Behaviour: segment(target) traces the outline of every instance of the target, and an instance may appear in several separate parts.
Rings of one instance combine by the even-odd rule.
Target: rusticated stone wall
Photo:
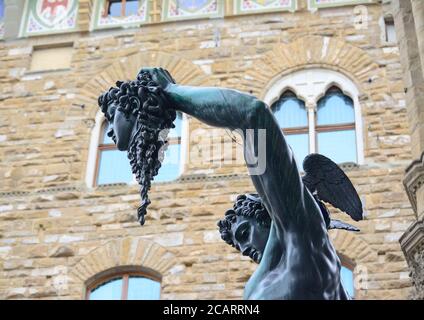
[[[209,163],[199,156],[185,164],[185,171],[178,181],[154,184],[151,193],[152,202],[144,228],[135,221],[138,191],[136,186],[116,185],[92,188],[85,183],[89,143],[97,108],[96,101],[98,94],[118,80],[134,77],[140,67],[147,65],[165,66],[182,84],[222,86],[251,92],[261,98],[277,78],[292,71],[319,67],[339,71],[351,79],[358,87],[362,112],[365,164],[346,169],[364,202],[367,219],[356,224],[362,231],[357,234],[333,232],[332,237],[339,253],[355,263],[356,278],[359,284],[356,293],[357,299],[407,299],[411,286],[408,271],[398,240],[413,220],[413,212],[402,185],[404,169],[411,160],[411,146],[398,46],[382,41],[379,20],[383,14],[380,4],[366,5],[368,22],[366,28],[355,28],[352,6],[320,10],[312,13],[304,7],[293,13],[270,13],[220,19],[146,25],[139,29],[117,30],[24,39],[0,43],[0,299],[37,298],[84,298],[85,285],[101,271],[130,264],[153,269],[162,274],[162,298],[216,299],[241,298],[244,284],[256,266],[220,240],[216,222],[232,204],[236,194],[254,191],[243,165]],[[73,41],[73,57],[70,70],[45,73],[28,73],[33,46],[54,44]],[[188,144],[188,153],[200,151],[205,142],[192,137]],[[189,132],[199,129],[213,130],[189,118]]]
[[[411,138],[412,153],[414,160],[406,169],[404,180],[404,185],[416,215],[416,221],[410,225],[400,240],[403,251],[411,269],[411,274],[414,285],[414,290],[411,297],[415,299],[424,299],[423,263],[424,233],[423,225],[424,213],[423,164],[424,147],[423,124],[423,113],[422,108],[424,101],[424,2],[417,0],[407,0],[403,1],[393,0],[390,7],[395,20],[395,24],[398,36],[401,59],[404,75],[406,102],[408,109]]]

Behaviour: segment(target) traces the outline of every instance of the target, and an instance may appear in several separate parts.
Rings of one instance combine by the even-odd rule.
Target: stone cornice
[[[416,194],[418,190],[424,185],[424,152],[419,159],[414,161],[409,165],[405,171],[405,176],[403,181],[406,191],[415,213],[417,213],[417,201]]]
[[[113,184],[105,184],[92,188],[88,188],[84,185],[74,185],[51,187],[44,188],[32,191],[27,190],[25,191],[0,191],[0,198],[12,198],[36,196],[38,195],[55,194],[67,192],[83,192],[88,194],[94,191],[125,189],[132,189],[136,190],[138,188],[138,184],[115,183]],[[235,173],[233,174],[222,174],[218,175],[204,174],[183,174],[178,179],[164,182],[154,182],[153,185],[165,185],[195,182],[212,182],[219,181],[240,180],[249,179],[249,175],[246,173]],[[344,163],[339,166],[346,172],[357,170],[364,167],[353,163]]]
[[[116,183],[114,184],[106,184],[92,188],[88,188],[84,186],[76,185],[78,186],[64,186],[45,188],[32,191],[0,191],[0,198],[8,198],[27,197],[41,195],[62,193],[65,192],[83,192],[88,194],[93,191],[121,189],[132,189],[136,190],[139,186],[136,184]],[[176,180],[164,182],[154,182],[153,186],[156,185],[164,185],[195,182],[209,182],[218,181],[239,180],[248,179],[249,175],[247,174],[234,174],[218,175],[196,174],[186,174],[188,175],[183,175]]]
[[[401,237],[399,240],[402,249],[406,257],[413,257],[415,253],[424,250],[424,220],[420,220],[422,221],[417,221],[410,226],[407,230]]]

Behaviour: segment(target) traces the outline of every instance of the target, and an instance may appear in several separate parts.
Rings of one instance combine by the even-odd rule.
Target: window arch
[[[362,130],[362,119],[359,101],[359,92],[355,84],[343,74],[332,70],[313,68],[294,72],[276,81],[264,97],[264,101],[270,106],[285,134],[288,142],[294,152],[298,163],[301,163],[308,153],[322,153],[338,163],[352,162],[362,164],[364,160]],[[302,127],[298,127],[297,135],[293,135],[293,128],[286,127],[295,117],[299,117],[302,108]],[[299,104],[297,109],[289,105],[295,103]],[[307,126],[305,127],[305,119],[307,119]]]
[[[92,131],[86,176],[86,184],[90,187],[101,185],[117,183],[127,183],[129,184],[136,183],[135,179],[131,172],[131,168],[127,156],[127,152],[123,152],[118,150],[112,140],[107,134],[109,126],[102,113],[99,111],[96,116],[94,127]],[[177,117],[174,122],[175,128],[170,130],[168,137],[168,146],[164,154],[163,162],[158,174],[154,179],[155,182],[162,182],[175,180],[180,176],[183,170],[183,166],[185,150],[182,145],[187,135],[187,122],[185,118],[181,113],[177,113]]]
[[[128,267],[120,269],[115,269],[109,270],[93,277],[94,280],[90,281],[86,288],[86,299],[89,300],[160,300],[161,282],[161,276],[153,272],[146,272],[140,269]]]

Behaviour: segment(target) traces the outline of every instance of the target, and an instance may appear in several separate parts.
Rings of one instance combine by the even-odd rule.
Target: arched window
[[[92,186],[119,183],[135,183],[135,179],[132,174],[126,151],[119,151],[113,141],[107,134],[109,127],[108,123],[104,118],[103,114],[98,113],[92,135],[91,139],[86,181],[88,186]],[[177,113],[177,117],[174,122],[175,128],[170,130],[168,137],[168,146],[164,154],[164,158],[158,174],[154,179],[155,182],[171,181],[177,179],[181,173],[182,169],[182,137],[184,121],[181,113]]]
[[[354,298],[355,296],[354,277],[354,273],[353,271],[355,267],[354,263],[343,255],[342,254],[338,254],[339,257],[341,262],[341,266],[340,275],[343,286],[349,295],[350,297]]]
[[[264,100],[271,108],[286,137],[288,143],[294,152],[298,165],[302,163],[306,155],[310,153],[320,153],[327,156],[337,163],[353,162],[363,164],[362,118],[358,97],[359,93],[354,83],[348,78],[342,74],[331,70],[319,69],[314,68],[298,71],[277,80],[267,93]]]
[[[133,272],[129,272],[121,274],[115,274],[111,276],[104,277],[93,283],[87,288],[86,300],[156,300],[160,299],[160,291],[161,287],[160,283],[160,279],[145,275],[141,273]]]
[[[169,181],[177,179],[180,174],[181,156],[181,141],[183,120],[182,119],[182,114],[178,111],[176,120],[174,122],[175,128],[171,129],[168,135],[168,146],[165,152],[163,162],[158,174],[154,179],[154,181],[161,182],[165,181]]]
[[[357,162],[356,148],[355,117],[353,103],[352,99],[343,94],[341,90],[336,87],[332,87],[327,91],[325,96],[318,101],[316,121],[317,152],[328,157],[337,163],[352,162]]]
[[[296,97],[296,95],[291,91],[286,91],[279,100],[274,103],[271,107],[277,120],[286,136],[287,141],[291,147],[295,155],[298,164],[302,162],[309,152],[308,123],[308,117],[304,102]]]
[[[353,271],[349,268],[345,266],[342,265],[340,272],[341,274],[341,279],[343,286],[349,295],[349,296],[353,298],[355,297],[354,282],[354,278]]]
[[[127,156],[127,152],[119,151],[113,141],[107,134],[109,127],[108,122],[104,121],[102,128],[102,133],[100,137],[100,141],[98,147],[98,151],[96,175],[96,185],[118,183],[130,183],[133,179],[130,165]]]
[[[120,17],[124,17],[132,15],[136,15],[139,9],[140,0],[106,0],[105,5],[104,16]]]
[[[387,16],[383,18],[384,24],[384,38],[385,42],[393,44],[396,43],[397,39],[395,27],[394,20],[393,16]]]

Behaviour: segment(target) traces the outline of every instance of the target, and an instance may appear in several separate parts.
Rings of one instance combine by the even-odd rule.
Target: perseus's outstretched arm
[[[265,171],[251,175],[254,185],[275,224],[277,232],[295,227],[300,227],[302,236],[297,229],[293,234],[299,234],[300,238],[305,238],[306,234],[321,236],[326,230],[320,211],[313,197],[303,184],[292,152],[285,139],[283,134],[272,113],[265,103],[251,95],[230,89],[211,87],[194,87],[177,85],[166,70],[159,68],[145,68],[141,70],[151,73],[152,77],[163,89],[164,97],[169,106],[192,116],[209,125],[233,129],[239,129],[246,133],[248,129],[254,129],[256,135],[261,128],[266,138],[259,141],[262,145],[265,141],[265,157],[258,155],[259,160],[265,158],[263,163],[259,163],[259,167],[265,165]],[[245,160],[254,158],[258,150],[264,150],[260,145],[250,140],[243,138]]]
[[[254,97],[235,90],[211,87],[197,87],[174,85],[169,85],[166,90],[167,96],[171,105],[176,109],[192,116],[209,125],[219,127],[223,127],[231,129],[242,129],[250,128],[251,126],[249,117],[258,104],[264,104]]]
[[[166,95],[170,103],[178,110],[186,113],[209,125],[243,130],[254,129],[257,136],[259,129],[263,129],[265,141],[258,141],[266,144],[264,162],[258,165],[266,165],[263,173],[251,175],[253,183],[277,227],[277,230],[288,229],[299,225],[308,229],[318,227],[318,234],[326,227],[321,228],[322,220],[320,212],[312,196],[303,185],[293,154],[286,141],[272,113],[265,103],[252,96],[235,90],[220,88],[188,87],[189,86],[169,85],[166,90]],[[256,143],[243,138],[245,157],[257,156],[257,150],[262,148]]]

